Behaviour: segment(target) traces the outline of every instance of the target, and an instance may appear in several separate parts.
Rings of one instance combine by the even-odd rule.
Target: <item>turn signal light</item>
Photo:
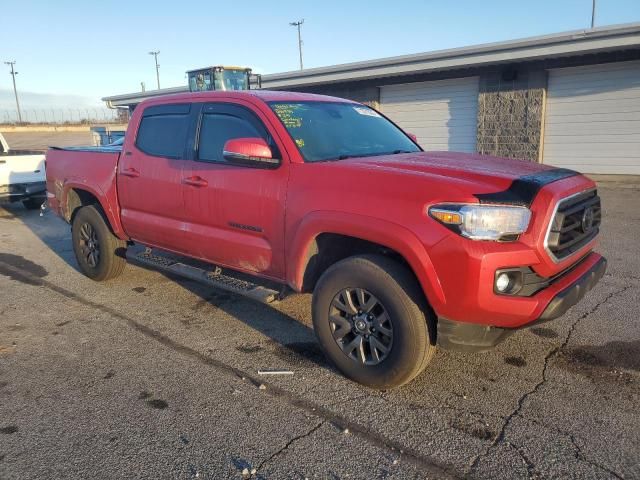
[[[457,212],[448,211],[444,210],[432,209],[430,211],[431,216],[443,223],[448,224],[455,225],[459,225],[463,223],[463,218],[461,214]]]

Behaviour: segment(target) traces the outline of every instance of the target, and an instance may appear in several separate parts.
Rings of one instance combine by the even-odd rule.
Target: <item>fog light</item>
[[[500,292],[502,293],[507,292],[510,286],[511,282],[510,276],[506,273],[502,273],[500,274],[499,274],[496,280],[496,289]]]

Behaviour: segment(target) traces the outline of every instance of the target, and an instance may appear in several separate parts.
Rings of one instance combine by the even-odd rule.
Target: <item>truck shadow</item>
[[[301,367],[313,365],[334,371],[335,370],[326,359],[310,326],[306,325],[302,317],[294,318],[295,307],[291,304],[292,296],[270,305],[245,298],[240,295],[213,287],[169,273],[160,271],[144,265],[130,263],[127,268],[135,267],[160,274],[199,298],[187,310],[180,312],[180,322],[188,329],[198,328],[208,321],[202,317],[202,311],[206,309],[215,314],[216,310],[239,320],[252,329],[267,337],[267,341],[250,339],[235,346],[236,351],[244,355],[261,357],[265,360],[260,369]],[[144,287],[135,287],[131,290],[144,294]],[[262,353],[271,354],[281,360],[274,363],[273,357]],[[295,303],[300,304],[299,297]]]
[[[198,297],[190,306],[176,314],[177,320],[187,329],[202,328],[207,321],[203,319],[202,310],[209,309],[213,313],[217,310],[239,320],[252,329],[267,337],[266,341],[249,341],[236,345],[236,350],[241,354],[259,356],[263,353],[271,353],[282,361],[273,365],[273,357],[264,356],[264,361],[271,364],[260,365],[260,368],[286,368],[316,365],[327,369],[334,370],[326,360],[316,340],[314,332],[309,326],[304,324],[303,312],[297,315],[299,299],[294,306],[291,299],[285,299],[274,306],[257,302],[238,295],[171,274],[138,264],[130,264],[127,269],[139,268],[160,274]],[[55,254],[70,267],[79,272],[71,242],[70,228],[68,224],[50,212],[41,217],[38,211],[29,211],[19,203],[0,205],[0,231],[9,230],[12,222],[21,222]],[[152,287],[142,282],[130,289],[137,294],[143,294]],[[132,283],[126,277],[126,271],[122,283]]]
[[[60,258],[75,269],[78,270],[70,240],[70,226],[60,218],[48,212],[41,218],[39,210],[28,210],[19,202],[13,203],[0,203],[0,222],[7,223],[0,228],[1,231],[10,230],[10,221],[17,221],[23,224]]]

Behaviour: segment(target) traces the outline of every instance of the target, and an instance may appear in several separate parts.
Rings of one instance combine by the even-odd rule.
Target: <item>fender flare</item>
[[[436,308],[447,301],[432,263],[424,246],[414,233],[405,227],[396,223],[370,216],[334,211],[314,211],[305,216],[299,224],[287,249],[287,281],[294,290],[298,291],[302,289],[304,275],[309,259],[309,252],[317,236],[324,233],[338,234],[357,238],[379,244],[395,251],[404,258],[415,274],[432,308]]]
[[[62,202],[62,210],[65,216],[71,221],[70,214],[67,210],[69,192],[72,190],[80,190],[88,192],[95,197],[106,216],[110,227],[115,235],[122,240],[129,240],[123,229],[120,221],[118,211],[114,211],[110,203],[103,192],[99,188],[91,186],[85,183],[78,182],[73,180],[69,180],[64,182]]]

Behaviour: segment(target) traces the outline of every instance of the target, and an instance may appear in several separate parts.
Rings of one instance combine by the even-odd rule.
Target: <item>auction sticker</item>
[[[380,115],[374,110],[369,108],[356,106],[357,107],[353,107],[356,112],[362,115],[374,117],[378,117],[379,119]]]

